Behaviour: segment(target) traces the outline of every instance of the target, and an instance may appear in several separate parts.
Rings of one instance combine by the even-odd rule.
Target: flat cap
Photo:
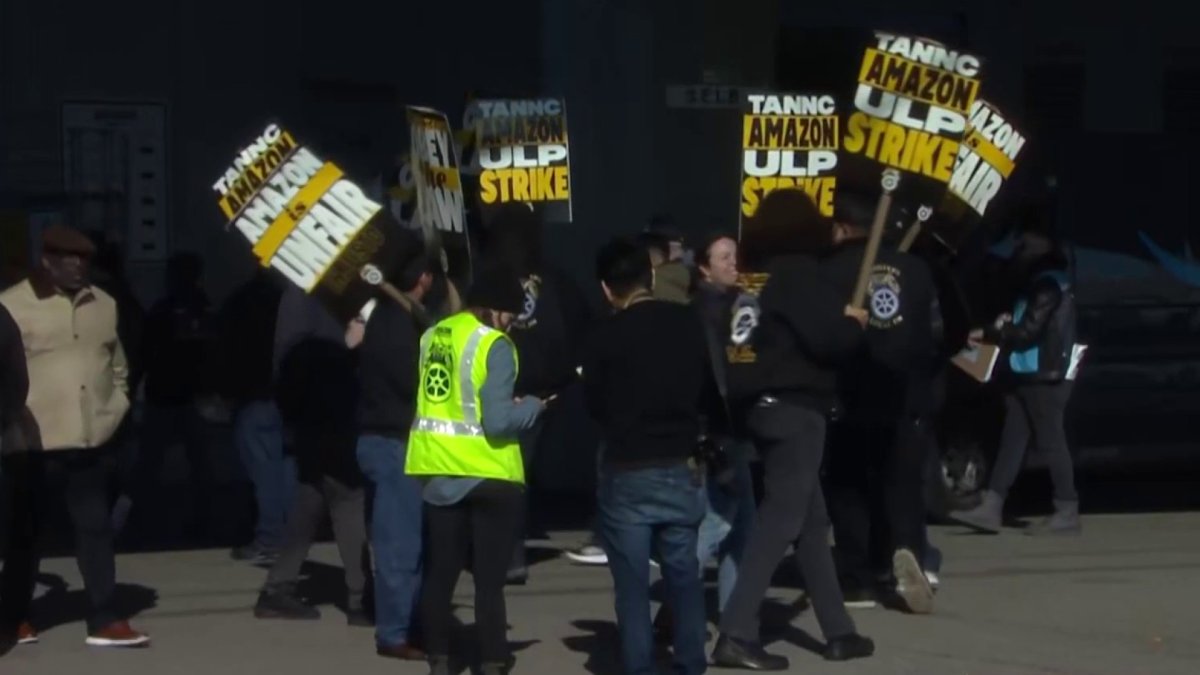
[[[59,224],[52,224],[43,231],[42,240],[43,251],[48,253],[65,254],[73,254],[91,258],[96,252],[96,247],[92,240],[84,233],[74,228]]]

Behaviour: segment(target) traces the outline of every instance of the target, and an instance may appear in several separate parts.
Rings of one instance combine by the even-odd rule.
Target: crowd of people
[[[261,619],[316,619],[321,614],[300,592],[301,568],[327,514],[344,567],[347,622],[374,628],[379,656],[429,663],[432,675],[451,673],[452,596],[462,569],[472,572],[481,671],[491,675],[511,670],[505,588],[529,579],[524,539],[536,517],[527,488],[544,424],[567,387],[582,386],[587,412],[600,431],[593,539],[567,555],[576,562],[607,565],[612,577],[622,665],[632,675],[658,672],[656,647],[670,648],[674,673],[703,673],[708,666],[785,671],[790,662],[763,649],[759,612],[780,561],[792,550],[832,662],[872,656],[875,648],[846,610],[891,601],[909,613],[932,613],[940,555],[926,538],[926,483],[949,356],[970,344],[999,344],[1008,408],[997,469],[979,507],[951,515],[977,531],[999,531],[1004,498],[1031,440],[1052,457],[1056,511],[1036,532],[1069,533],[1081,529],[1070,457],[1062,431],[1075,326],[1066,262],[1045,230],[1026,228],[1012,257],[1012,309],[975,331],[959,317],[971,316],[942,260],[882,248],[873,276],[866,310],[850,303],[874,210],[873,199],[844,190],[829,219],[799,190],[768,194],[740,234],[713,233],[691,251],[660,222],[643,234],[611,240],[595,256],[596,295],[605,301],[597,314],[573,279],[542,256],[540,222],[526,205],[508,204],[488,223],[474,279],[461,295],[448,291],[439,257],[412,231],[385,275],[398,294],[380,293],[356,320],[342,326],[315,299],[260,271],[215,312],[204,295],[200,259],[180,254],[168,266],[166,297],[133,328],[88,272],[97,248],[84,234],[62,225],[46,229],[42,256],[28,279],[0,294],[0,423],[7,539],[0,595],[0,637],[10,645],[37,641],[32,599],[39,558],[38,542],[52,494],[65,498],[89,605],[87,644],[130,648],[150,642],[114,609],[116,534],[154,531],[151,491],[158,485],[166,448],[184,445],[193,483],[190,526],[201,530],[214,477],[201,439],[207,405],[228,401],[238,453],[255,490],[254,540],[233,550],[233,558],[270,567],[253,611]],[[139,386],[147,402],[135,460],[123,462],[117,451],[133,432],[126,415]],[[703,572],[715,560],[719,635],[710,656]],[[665,581],[665,601],[652,619],[649,588],[654,565]]]

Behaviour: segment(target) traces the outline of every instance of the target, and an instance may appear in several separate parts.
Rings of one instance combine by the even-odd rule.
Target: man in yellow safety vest
[[[421,605],[425,642],[433,675],[447,675],[453,590],[470,548],[475,588],[475,610],[484,675],[501,675],[511,660],[506,638],[507,622],[504,593],[507,567],[519,532],[525,478],[518,434],[534,425],[546,404],[533,396],[515,400],[513,392],[518,367],[516,349],[505,333],[524,305],[524,293],[517,273],[501,267],[478,274],[467,297],[467,309],[438,323],[422,336],[416,416],[409,438],[406,473],[425,479],[424,498],[426,503],[428,564]]]

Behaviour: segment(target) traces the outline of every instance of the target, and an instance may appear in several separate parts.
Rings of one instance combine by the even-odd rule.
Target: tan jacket
[[[653,295],[656,299],[681,304],[689,304],[690,298],[691,275],[686,265],[680,262],[667,262],[655,269],[655,277]]]
[[[117,334],[117,309],[114,299],[96,287],[87,288],[70,298],[36,275],[1,294],[0,300],[18,325],[24,345],[29,377],[28,414],[24,432],[25,448],[6,448],[6,451],[25,449],[49,451],[98,447],[110,440],[129,409],[127,361]]]

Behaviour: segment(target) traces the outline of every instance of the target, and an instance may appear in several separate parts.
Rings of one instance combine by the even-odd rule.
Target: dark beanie
[[[508,267],[488,267],[477,274],[467,296],[466,306],[495,310],[519,315],[524,311],[525,295],[521,280],[517,273]]]

